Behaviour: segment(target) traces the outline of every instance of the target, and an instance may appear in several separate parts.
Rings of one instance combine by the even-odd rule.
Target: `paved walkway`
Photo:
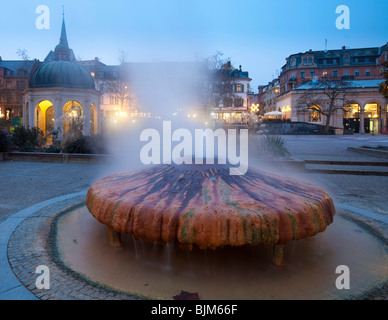
[[[19,299],[137,299],[137,297],[113,291],[95,284],[86,282],[55,263],[55,253],[51,252],[42,239],[47,239],[52,220],[58,212],[83,201],[86,190],[95,181],[105,175],[115,171],[112,166],[100,164],[72,164],[13,162],[0,162],[0,300]],[[387,176],[372,176],[338,175],[311,173],[299,173],[300,178],[311,180],[327,190],[336,202],[336,207],[345,211],[375,233],[384,243],[388,243],[388,196],[386,198]],[[346,147],[353,146],[361,147],[365,145],[372,146],[383,145],[388,146],[388,137],[384,136],[286,136],[287,145],[293,157],[304,160],[308,159],[351,160],[381,161],[381,159],[348,151]],[[34,282],[36,278],[35,269],[38,264],[50,264],[56,270],[55,275],[58,285],[55,289],[44,292],[37,290]],[[364,298],[388,299],[386,285],[366,294]]]

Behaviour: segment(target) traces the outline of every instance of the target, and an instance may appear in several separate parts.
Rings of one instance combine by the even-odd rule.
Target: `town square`
[[[388,46],[386,13],[388,5],[385,1],[299,1],[295,3],[245,0],[238,5],[229,1],[131,1],[95,2],[85,1],[47,2],[20,0],[1,4],[8,16],[1,21],[0,56],[0,301],[41,300],[120,300],[141,307],[139,319],[219,317],[246,319],[255,302],[273,300],[388,300],[388,124]],[[374,15],[373,23],[365,23],[364,14]],[[176,300],[195,300],[193,304],[180,304]]]

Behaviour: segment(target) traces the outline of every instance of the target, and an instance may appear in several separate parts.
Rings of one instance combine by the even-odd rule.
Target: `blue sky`
[[[120,49],[127,52],[130,61],[191,61],[199,57],[207,57],[218,51],[224,52],[224,58],[229,58],[236,67],[242,65],[243,69],[249,72],[255,92],[258,84],[265,84],[272,80],[283,65],[286,57],[291,54],[310,50],[323,50],[327,39],[329,49],[338,49],[345,45],[351,48],[383,46],[388,40],[388,0],[372,0],[368,1],[352,0],[299,0],[295,1],[283,0],[241,0],[237,1],[223,0],[143,0],[139,1],[127,0],[94,1],[90,0],[16,0],[10,1],[0,0],[2,17],[0,21],[0,55],[4,59],[18,59],[17,49],[26,49],[30,58],[44,59],[48,52],[54,48],[59,40],[62,17],[62,5],[64,5],[69,46],[74,50],[76,57],[84,60],[99,57],[105,64],[117,64]],[[37,5],[47,5],[50,9],[50,30],[39,30],[34,26],[38,16],[35,12]],[[350,30],[338,30],[334,24],[338,16],[335,12],[338,5],[347,5],[350,10]]]

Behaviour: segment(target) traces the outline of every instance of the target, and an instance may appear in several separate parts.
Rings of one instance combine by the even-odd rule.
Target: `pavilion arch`
[[[64,104],[63,109],[63,134],[65,135],[69,134],[77,136],[81,135],[83,131],[83,126],[84,110],[82,106],[78,101],[74,100],[70,100]]]
[[[35,127],[39,128],[44,134],[46,137],[46,135],[51,133],[54,127],[54,108],[52,102],[48,100],[41,100],[35,107]]]

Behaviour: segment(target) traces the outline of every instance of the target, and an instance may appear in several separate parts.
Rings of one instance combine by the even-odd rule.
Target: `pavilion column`
[[[27,107],[28,101],[24,100],[23,103],[23,126],[27,129],[28,129],[28,125],[27,120],[28,119],[27,112]]]
[[[36,117],[35,107],[34,101],[33,99],[29,99],[28,104],[29,102],[29,111],[28,109],[29,115],[28,119],[29,125],[28,123],[29,128],[35,127]]]
[[[62,98],[56,98],[54,104],[54,129],[60,129],[60,132],[58,132],[58,138],[61,140],[63,133],[63,102]]]
[[[97,113],[96,117],[97,123],[97,133],[95,134],[101,134],[102,117],[101,116],[101,107],[99,103],[97,105],[96,103],[96,108],[95,112]]]
[[[364,124],[364,109],[365,105],[361,106],[360,107],[360,124],[359,133],[365,133]]]
[[[381,106],[381,128],[380,132],[383,133],[387,130],[385,130],[386,128],[386,124],[387,118],[386,120],[387,112],[387,105],[385,102],[385,104]]]
[[[91,113],[90,111],[91,105],[90,100],[85,100],[82,107],[83,109],[84,118],[83,127],[83,132],[84,136],[89,136],[90,134],[90,123],[91,119],[90,117]]]

